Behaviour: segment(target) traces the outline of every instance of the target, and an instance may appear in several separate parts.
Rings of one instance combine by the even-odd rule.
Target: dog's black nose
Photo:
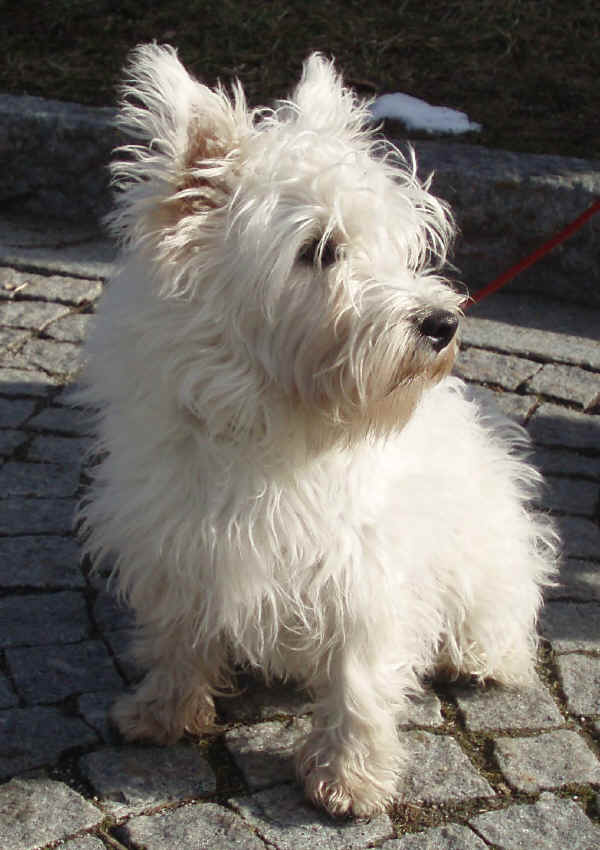
[[[452,313],[440,309],[432,312],[427,318],[423,320],[419,326],[419,330],[424,337],[426,337],[431,346],[438,352],[445,348],[450,343],[456,332],[458,327],[458,318]]]

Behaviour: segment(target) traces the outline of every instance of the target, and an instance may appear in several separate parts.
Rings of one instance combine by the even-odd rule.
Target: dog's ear
[[[116,125],[125,136],[135,141],[119,148],[111,169],[114,184],[118,190],[115,211],[108,219],[108,224],[122,240],[135,243],[170,218],[159,213],[167,207],[177,214],[177,202],[185,200],[193,187],[202,189],[208,199],[211,195],[211,180],[222,192],[223,182],[217,178],[236,150],[240,139],[252,127],[242,88],[237,85],[231,99],[221,87],[212,90],[191,77],[177,58],[176,51],[172,47],[147,44],[134,49],[125,70],[125,80],[121,88],[122,99]],[[179,212],[187,207],[179,204]],[[211,203],[215,204],[214,191]]]
[[[320,53],[313,53],[304,63],[301,78],[291,98],[298,111],[298,120],[315,130],[331,129],[335,131],[361,126],[365,123],[366,113],[352,90],[344,86],[341,76],[336,72],[333,61],[326,60]]]

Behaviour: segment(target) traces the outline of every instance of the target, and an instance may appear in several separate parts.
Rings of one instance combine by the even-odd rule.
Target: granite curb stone
[[[458,262],[466,279],[481,286],[544,239],[549,237],[586,209],[600,194],[600,161],[564,157],[515,153],[444,141],[414,141],[421,176],[434,173],[433,190],[448,201],[455,212],[462,236]],[[75,221],[88,218],[99,220],[109,210],[111,201],[106,166],[114,147],[126,140],[114,130],[115,109],[92,107],[26,96],[0,95],[0,155],[5,163],[5,176],[0,199],[7,205],[18,202],[19,211]],[[579,281],[578,298],[600,305],[600,264],[595,244],[600,225],[593,218],[571,241],[521,278],[520,286],[569,296],[568,281],[576,273]]]

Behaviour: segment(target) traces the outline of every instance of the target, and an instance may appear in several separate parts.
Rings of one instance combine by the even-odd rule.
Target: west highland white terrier
[[[533,674],[540,589],[553,573],[554,535],[549,523],[528,508],[540,476],[519,458],[524,431],[482,411],[451,372],[462,298],[440,275],[453,229],[448,211],[417,178],[415,166],[369,130],[369,110],[342,83],[330,61],[312,55],[291,98],[272,109],[248,110],[241,87],[211,90],[187,74],[172,48],[149,45],[135,49],[123,90],[120,127],[140,142],[121,149],[112,171],[120,191],[112,224],[122,243],[121,265],[103,300],[86,351],[83,398],[99,411],[98,464],[86,507],[87,549],[95,559],[112,558],[119,589],[133,608],[139,628],[134,650],[147,675],[135,693],[119,700],[113,714],[124,736],[166,742],[213,727],[213,695],[225,688],[236,665],[302,682],[314,696],[312,731],[298,753],[297,768],[309,798],[334,814],[373,815],[392,801],[405,760],[395,725],[424,674],[438,670],[508,683],[526,682]]]

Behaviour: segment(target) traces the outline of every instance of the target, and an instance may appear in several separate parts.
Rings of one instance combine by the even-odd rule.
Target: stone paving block
[[[133,611],[125,603],[118,600],[114,595],[104,589],[98,595],[94,603],[93,610],[93,617],[95,622],[102,631],[113,631],[123,629],[130,629],[134,626],[135,620]]]
[[[129,684],[140,681],[144,674],[144,670],[140,668],[133,655],[132,648],[132,640],[133,636],[132,629],[122,629],[118,630],[105,632],[103,636],[118,664],[119,669]]]
[[[17,297],[21,299],[36,299],[77,306],[96,300],[102,292],[102,285],[99,280],[95,280],[56,275],[44,275],[3,267],[0,270],[0,299]]]
[[[58,385],[60,379],[55,376],[50,376],[42,371],[30,368],[11,368],[3,366],[0,370],[0,394],[11,396],[19,396],[46,397],[51,389]]]
[[[560,475],[583,478],[600,479],[600,457],[587,456],[572,450],[563,450],[559,448],[547,448],[536,446],[532,456],[532,462],[544,475]]]
[[[77,394],[81,392],[84,388],[82,383],[75,378],[67,384],[63,384],[53,396],[52,401],[52,406],[60,406],[72,408],[81,412],[86,410],[82,408],[77,404]]]
[[[99,641],[87,641],[77,644],[54,645],[43,647],[7,649],[6,655],[9,668],[18,691],[29,704],[58,702],[69,696],[81,693],[102,690],[119,690],[122,686],[122,681],[104,644]]]
[[[566,517],[557,517],[556,521],[563,546],[565,556],[586,559],[600,560],[600,528],[596,523],[584,518],[564,516]]]
[[[47,434],[41,434],[34,437],[27,451],[27,460],[61,464],[75,464],[80,467],[91,444],[90,437],[64,437]]]
[[[87,724],[95,730],[105,743],[111,744],[120,743],[120,738],[118,731],[110,720],[110,711],[117,698],[121,695],[121,691],[105,691],[94,693],[86,693],[78,698],[78,710]]]
[[[20,234],[16,233],[14,245],[7,244],[4,240],[0,240],[0,263],[7,267],[20,267],[27,266],[38,270],[45,274],[51,273],[61,277],[65,276],[90,280],[100,280],[110,278],[114,272],[116,251],[114,243],[106,239],[98,238],[70,244],[60,240],[54,245],[47,239],[41,238],[38,244],[24,245]]]
[[[132,814],[139,814],[148,809],[213,793],[216,787],[215,775],[208,762],[196,748],[182,744],[168,747],[154,747],[128,746],[106,749],[87,754],[80,759],[80,769],[97,793],[104,809],[117,818]]]
[[[80,346],[73,343],[42,339],[34,339],[27,342],[20,352],[21,358],[29,364],[52,374],[57,374],[67,378],[77,372],[81,365],[81,351]]]
[[[39,498],[53,497],[66,498],[74,496],[79,486],[79,468],[76,464],[71,466],[43,463],[26,463],[19,461],[9,461],[0,468],[0,496],[29,496]]]
[[[125,833],[130,841],[149,850],[200,850],[204,848],[212,850],[265,850],[266,846],[240,817],[222,806],[211,803],[188,804],[171,811],[158,813],[151,816],[141,816],[130,819],[124,826]]]
[[[232,685],[239,694],[231,697],[226,696],[217,700],[217,704],[220,715],[229,722],[239,722],[271,719],[279,715],[292,716],[303,714],[310,710],[310,699],[309,695],[292,682],[283,682],[273,681],[268,687],[261,678],[246,674],[240,674]]]
[[[5,674],[0,672],[0,709],[9,708],[18,705],[18,698],[8,678]]]
[[[590,333],[590,329],[600,327],[600,311],[562,302],[558,310],[556,302],[521,293],[517,295],[501,294],[481,302],[470,310],[461,327],[461,339],[467,345],[537,358],[600,370],[600,347],[597,343],[597,335]]]
[[[506,392],[495,391],[484,387],[476,387],[473,394],[484,406],[491,406],[498,409],[507,416],[522,425],[524,425],[535,408],[537,401],[534,396],[524,396]]]
[[[29,435],[22,431],[18,430],[6,430],[2,429],[0,432],[0,455],[5,456],[12,455],[17,448],[25,443]]]
[[[98,742],[98,735],[79,718],[67,715],[58,708],[36,706],[31,708],[14,708],[0,712],[0,778],[8,778],[24,771],[51,764],[72,748],[90,746]]]
[[[443,720],[441,712],[441,704],[439,698],[431,691],[425,691],[424,695],[411,698],[407,707],[406,714],[399,719],[399,725],[403,726],[410,725],[436,727],[443,725]]]
[[[439,827],[428,829],[422,832],[404,835],[400,838],[387,841],[381,846],[381,850],[486,850],[487,845],[468,827],[457,824],[447,824]]]
[[[593,603],[586,604],[573,602],[551,601],[544,606],[540,621],[540,630],[544,637],[550,641],[554,650],[559,653],[564,652],[600,650],[600,605]]]
[[[544,403],[538,407],[533,415],[529,424],[529,431],[535,443],[545,446],[555,446],[579,450],[597,450],[600,443],[600,416],[576,411],[549,403]],[[596,342],[596,346],[600,352],[600,346]]]
[[[562,561],[558,578],[558,586],[545,589],[545,595],[547,599],[556,599],[567,598],[578,601],[593,601],[600,602],[600,561],[596,562],[579,559],[569,558]]]
[[[60,845],[60,850],[106,850],[107,846],[98,838],[92,835],[86,835],[80,838],[75,838]]]
[[[39,595],[9,596],[0,599],[0,647],[46,645],[50,639],[54,644],[71,643],[82,640],[89,634],[91,624],[88,617],[86,601],[82,593],[71,591],[63,591],[55,593]]]
[[[70,537],[36,535],[0,538],[0,588],[21,587],[54,590],[83,588],[86,583],[79,566],[80,549],[75,540]]]
[[[600,763],[581,737],[576,732],[565,729],[543,733],[531,738],[498,738],[495,742],[495,754],[501,771],[512,787],[527,793],[536,793],[543,789],[559,788],[574,783],[600,783]]]
[[[324,812],[315,808],[306,801],[300,788],[294,785],[285,785],[259,792],[251,796],[234,798],[229,802],[256,831],[260,837],[276,846],[278,850],[355,850],[368,847],[374,843],[393,836],[394,832],[389,816],[383,814],[366,821],[350,819],[334,819]]]
[[[513,356],[509,356],[477,348],[468,348],[460,350],[454,370],[465,379],[487,383],[492,383],[509,390],[514,390],[543,367],[540,364],[530,360]]]
[[[68,314],[69,308],[63,305],[39,301],[8,301],[0,300],[0,325],[19,328],[41,330],[50,323]]]
[[[466,728],[470,731],[480,731],[490,729],[531,729],[561,726],[564,722],[556,705],[544,685],[539,680],[531,687],[515,688],[501,687],[493,684],[478,688],[467,688],[455,687],[453,691],[460,709],[464,715]]]
[[[449,736],[433,734],[421,731],[401,733],[401,741],[408,747],[407,771],[400,788],[400,798],[402,802],[446,803],[451,801],[456,802],[479,797],[493,797],[494,792],[490,785],[480,776],[455,740]]]
[[[71,314],[50,323],[44,330],[45,335],[57,340],[76,343],[80,343],[86,338],[90,323],[94,317],[88,314]]]
[[[32,430],[56,432],[69,435],[84,436],[90,434],[91,424],[89,418],[79,409],[68,406],[53,406],[45,408],[27,423],[27,427]]]
[[[249,726],[236,727],[225,734],[225,744],[250,789],[254,790],[285,781],[293,781],[295,777],[294,753],[302,740],[310,731],[311,725],[309,720],[302,718],[294,718],[286,723],[278,720],[268,721]]]
[[[17,497],[3,501],[0,517],[0,534],[8,535],[55,534],[66,534],[72,531],[76,501],[71,499],[42,499]]]
[[[19,428],[34,412],[36,405],[34,401],[22,399],[14,399],[0,398],[0,428]]]
[[[573,714],[582,715],[600,715],[600,657],[575,654],[558,655],[557,662],[559,672],[569,709]]]
[[[14,779],[0,788],[0,845],[7,850],[35,850],[41,846],[51,842],[58,841],[85,829],[89,829],[99,824],[105,818],[101,811],[63,783],[45,779]]]
[[[537,501],[546,509],[570,514],[581,515],[594,519],[600,495],[600,483],[579,479],[574,479],[548,476],[545,480],[545,484]]]
[[[576,367],[559,364],[546,364],[527,381],[526,389],[531,392],[542,394],[577,403],[586,408],[595,404],[600,397],[600,374],[584,370]]]
[[[481,814],[471,819],[470,823],[486,841],[505,850],[579,850],[592,850],[600,846],[600,829],[589,820],[579,806],[573,801],[559,798],[549,793],[544,793],[534,805],[514,805],[502,810]]]
[[[16,351],[25,344],[26,341],[31,338],[31,333],[26,331],[4,327],[0,327],[0,365],[13,365],[16,361]]]

